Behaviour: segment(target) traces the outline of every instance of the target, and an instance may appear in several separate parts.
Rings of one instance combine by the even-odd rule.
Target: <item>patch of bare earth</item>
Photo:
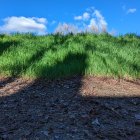
[[[139,81],[133,81],[121,80],[119,81],[114,79],[94,77],[84,77],[76,76],[71,78],[56,80],[33,79],[11,78],[0,78],[0,139],[9,140],[13,140],[17,139],[24,140],[38,140],[42,139],[57,140],[101,140],[99,139],[108,140],[140,140],[140,85]]]

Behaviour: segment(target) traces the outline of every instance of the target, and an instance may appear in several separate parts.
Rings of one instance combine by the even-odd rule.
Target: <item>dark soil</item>
[[[0,78],[0,139],[9,140],[52,140],[140,140],[140,86],[139,81],[131,81],[110,79],[106,78],[88,77],[82,77],[79,76],[70,78],[58,80],[46,80],[40,79],[36,80],[17,78]]]

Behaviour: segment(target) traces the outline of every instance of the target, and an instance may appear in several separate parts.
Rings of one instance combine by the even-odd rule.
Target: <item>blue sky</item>
[[[0,32],[7,32],[5,33],[16,32],[36,32],[40,34],[48,33],[53,32],[57,29],[61,29],[62,30],[61,26],[67,25],[71,25],[72,28],[76,28],[81,31],[82,30],[90,30],[94,25],[94,29],[97,28],[101,31],[103,27],[110,33],[121,34],[132,32],[140,34],[140,30],[139,26],[140,22],[140,0],[2,0],[0,3]]]

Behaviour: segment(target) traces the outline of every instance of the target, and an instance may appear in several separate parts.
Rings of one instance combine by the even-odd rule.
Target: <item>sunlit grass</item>
[[[88,34],[80,34],[74,35],[70,34],[65,36],[59,35],[36,36],[31,34],[26,34],[4,35],[0,35],[0,75],[5,76],[20,76],[35,77],[56,78],[77,75],[85,75],[106,76],[126,78],[140,78],[140,37],[133,34],[129,34],[122,36],[115,37],[108,34],[98,34],[100,35],[86,33]]]

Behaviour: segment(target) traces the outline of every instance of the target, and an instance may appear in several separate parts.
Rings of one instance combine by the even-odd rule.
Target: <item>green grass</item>
[[[115,37],[108,34],[96,34],[82,33],[77,35],[69,34],[64,36],[59,34],[55,35],[37,36],[30,34],[0,35],[0,76],[15,76],[32,77],[39,78],[37,77],[53,78],[57,78],[76,75],[89,75],[110,77],[133,78],[133,79],[140,78],[140,37],[133,34],[129,34],[122,36]]]

